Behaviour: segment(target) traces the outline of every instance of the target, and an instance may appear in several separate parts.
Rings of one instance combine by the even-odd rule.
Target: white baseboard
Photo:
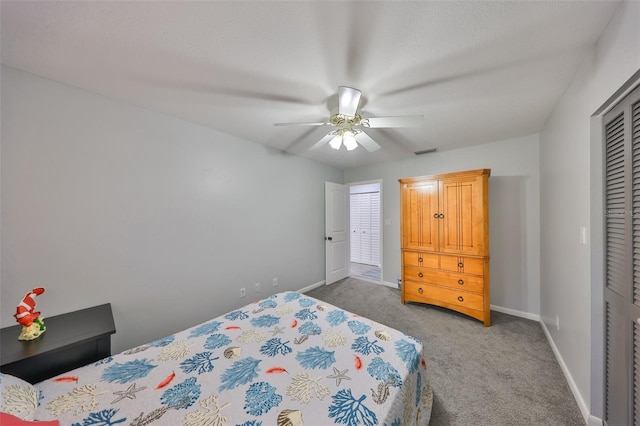
[[[567,381],[582,414],[586,424],[590,426],[602,425],[602,420],[590,415],[588,407],[579,391],[577,386],[554,342],[548,329],[543,321],[539,321],[555,356]]]
[[[509,308],[501,307],[502,306],[490,305],[490,309],[495,311],[512,315],[527,319],[536,321],[540,321],[540,317],[538,314],[534,314]]]
[[[398,289],[398,287],[397,283],[394,283],[383,281],[380,283],[379,284],[383,285],[396,289]]]
[[[590,426],[603,426],[604,424],[603,420],[595,416],[591,415],[590,414],[588,420],[587,425]]]
[[[299,290],[298,291],[298,292],[305,293],[314,289],[320,287],[326,283],[326,281],[324,280],[318,282],[305,287]]]
[[[298,292],[305,293],[314,289],[323,286],[326,282],[327,281],[323,280],[305,287],[299,290],[297,290]],[[397,289],[397,284],[386,282],[382,282],[370,281],[370,282],[374,284],[383,285],[393,288]],[[358,279],[368,281],[370,280],[368,280],[358,277]]]

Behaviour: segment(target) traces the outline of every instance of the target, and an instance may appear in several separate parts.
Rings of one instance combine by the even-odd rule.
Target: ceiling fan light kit
[[[342,136],[338,135],[336,135],[330,140],[329,144],[331,147],[332,148],[336,150],[339,150],[342,144]]]
[[[346,131],[342,138],[343,142],[348,152],[358,147],[354,133],[348,131]]]
[[[339,150],[343,144],[348,152],[356,148],[357,148],[358,144],[356,140],[356,135],[362,132],[360,130],[346,129],[342,129],[329,133],[334,137],[329,141],[329,145],[335,150]]]
[[[330,116],[329,122],[305,123],[274,123],[278,126],[294,126],[298,125],[311,126],[330,126],[338,128],[330,132],[313,146],[312,150],[318,149],[328,143],[332,149],[339,150],[343,144],[348,151],[354,150],[359,144],[371,153],[380,149],[380,145],[361,129],[372,128],[417,127],[422,124],[423,116],[419,115],[412,116],[363,118],[358,112],[361,96],[361,91],[347,86],[340,86],[338,93],[338,112]]]
[[[358,143],[356,140],[356,134],[360,132],[359,130],[339,130],[336,132],[332,132],[336,135],[329,141],[329,145],[334,149],[339,149],[343,144],[347,151],[352,151],[358,147]]]

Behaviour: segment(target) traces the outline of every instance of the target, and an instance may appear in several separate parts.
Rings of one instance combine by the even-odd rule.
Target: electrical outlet
[[[245,288],[241,288],[240,291],[240,297],[243,298],[246,296],[246,290]]]
[[[556,315],[555,322],[556,329],[559,331],[560,327],[560,320],[558,315]]]
[[[255,286],[255,292],[260,292],[260,283],[256,283]]]
[[[278,285],[278,278],[276,277],[274,277],[272,281],[273,281],[273,287],[277,287]]]

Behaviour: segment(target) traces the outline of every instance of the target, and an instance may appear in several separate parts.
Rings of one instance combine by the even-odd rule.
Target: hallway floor
[[[351,262],[350,267],[350,276],[376,282],[381,282],[381,270],[378,266]]]

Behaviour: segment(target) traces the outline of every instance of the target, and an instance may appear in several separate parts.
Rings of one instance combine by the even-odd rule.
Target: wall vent
[[[437,150],[437,148],[429,148],[431,149],[427,149],[414,152],[415,155],[421,155],[436,152]]]

